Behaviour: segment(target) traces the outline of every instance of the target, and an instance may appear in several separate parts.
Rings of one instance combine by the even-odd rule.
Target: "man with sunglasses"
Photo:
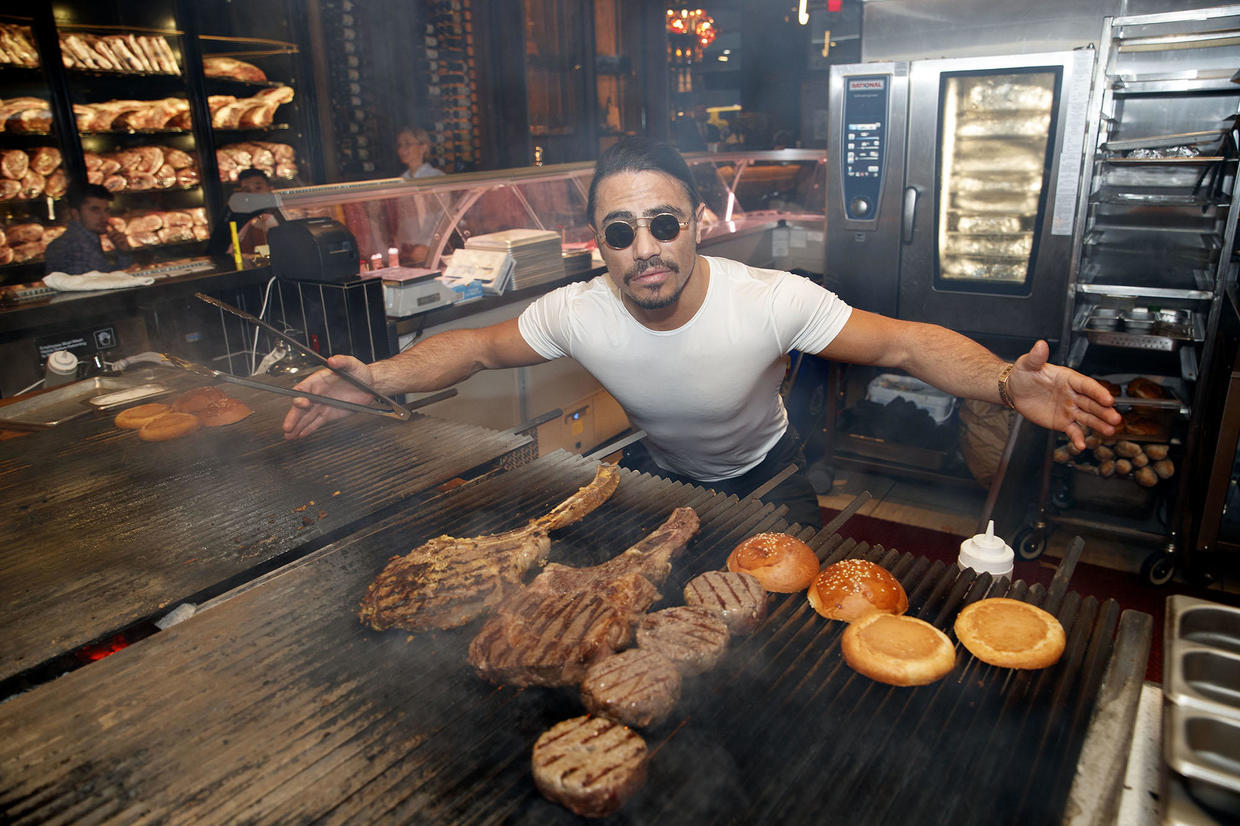
[[[344,355],[330,360],[387,395],[443,389],[483,369],[527,366],[566,356],[577,360],[622,405],[634,427],[647,432],[623,464],[745,497],[793,463],[800,470],[763,495],[765,500],[788,505],[788,519],[810,525],[820,523],[816,495],[804,473],[806,461],[779,394],[787,352],[796,350],[846,362],[902,369],[953,395],[1010,405],[1036,424],[1062,430],[1082,449],[1085,427],[1111,435],[1120,419],[1109,393],[1098,382],[1048,361],[1049,347],[1042,341],[1011,365],[967,338],[938,326],[896,320],[854,309],[807,278],[697,254],[704,206],[687,165],[673,146],[644,138],[625,138],[602,153],[588,192],[587,214],[608,271],[605,275],[559,288],[538,298],[515,319],[484,328],[456,330],[433,336],[393,358],[367,365]],[[286,438],[302,437],[346,412],[296,398],[283,424]],[[298,389],[365,403],[365,395],[323,369],[297,385]]]

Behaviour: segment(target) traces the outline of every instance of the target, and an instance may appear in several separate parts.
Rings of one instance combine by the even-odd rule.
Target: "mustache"
[[[681,268],[673,262],[664,262],[660,257],[656,256],[649,259],[639,260],[635,262],[634,267],[625,274],[625,282],[627,283],[633,279],[642,275],[648,270],[653,269],[666,269],[675,274],[679,274]]]

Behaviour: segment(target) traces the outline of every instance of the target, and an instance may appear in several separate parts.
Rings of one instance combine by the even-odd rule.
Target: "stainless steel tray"
[[[1188,793],[1200,803],[1227,818],[1240,817],[1240,608],[1177,594],[1167,598],[1164,643],[1164,718],[1163,757],[1168,769],[1184,781]]]
[[[1149,149],[1170,147],[1182,145],[1197,145],[1221,141],[1223,134],[1222,129],[1143,137],[1124,140],[1109,140],[1102,144],[1103,151],[1126,151],[1136,149]]]
[[[0,408],[0,427],[15,429],[47,429],[91,412],[90,400],[100,396],[152,383],[154,372],[145,370],[130,376],[102,376],[70,383],[24,400],[18,401]]]

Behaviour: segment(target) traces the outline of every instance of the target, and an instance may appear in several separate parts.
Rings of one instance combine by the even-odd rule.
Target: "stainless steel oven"
[[[967,333],[1025,340],[1058,336],[1066,295],[1081,153],[1094,51],[1083,50],[1027,55],[844,65],[831,69],[830,104],[827,272],[829,282],[857,307],[911,320],[939,323]]]

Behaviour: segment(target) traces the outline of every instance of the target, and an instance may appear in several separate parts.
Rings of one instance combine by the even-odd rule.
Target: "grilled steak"
[[[529,584],[508,596],[470,644],[469,661],[484,678],[498,684],[529,685],[566,685],[580,683],[588,666],[632,642],[632,626],[659,595],[657,589],[671,570],[670,560],[679,553],[698,528],[697,514],[690,508],[677,508],[659,528],[618,556],[600,565],[577,569],[552,563]]]
[[[644,649],[630,649],[599,660],[587,670],[581,685],[581,698],[585,707],[594,714],[634,727],[644,727],[664,720],[679,700],[681,692],[681,675],[675,663],[659,653]]]
[[[369,587],[362,600],[359,615],[363,623],[377,630],[399,628],[411,631],[453,628],[472,621],[497,603],[507,588],[514,586],[531,566],[545,562],[550,549],[549,531],[559,529],[581,519],[609,498],[619,483],[619,471],[615,466],[600,464],[593,481],[545,515],[509,532],[472,538],[435,537],[404,556],[393,556]]]
[[[766,593],[757,579],[749,573],[711,571],[696,577],[687,584],[684,590],[684,598],[687,605],[705,608],[723,620],[732,633],[744,635],[754,630],[766,616]]]
[[[691,676],[713,668],[724,653],[730,637],[729,628],[719,616],[704,608],[689,606],[679,606],[648,614],[639,623],[636,633],[637,644],[641,649],[655,652],[672,661],[685,676]]]
[[[580,816],[603,817],[617,811],[644,782],[646,773],[647,748],[644,739],[626,727],[602,718],[583,716],[561,722],[541,735],[532,750],[532,770],[536,786],[545,797],[564,806]]]

